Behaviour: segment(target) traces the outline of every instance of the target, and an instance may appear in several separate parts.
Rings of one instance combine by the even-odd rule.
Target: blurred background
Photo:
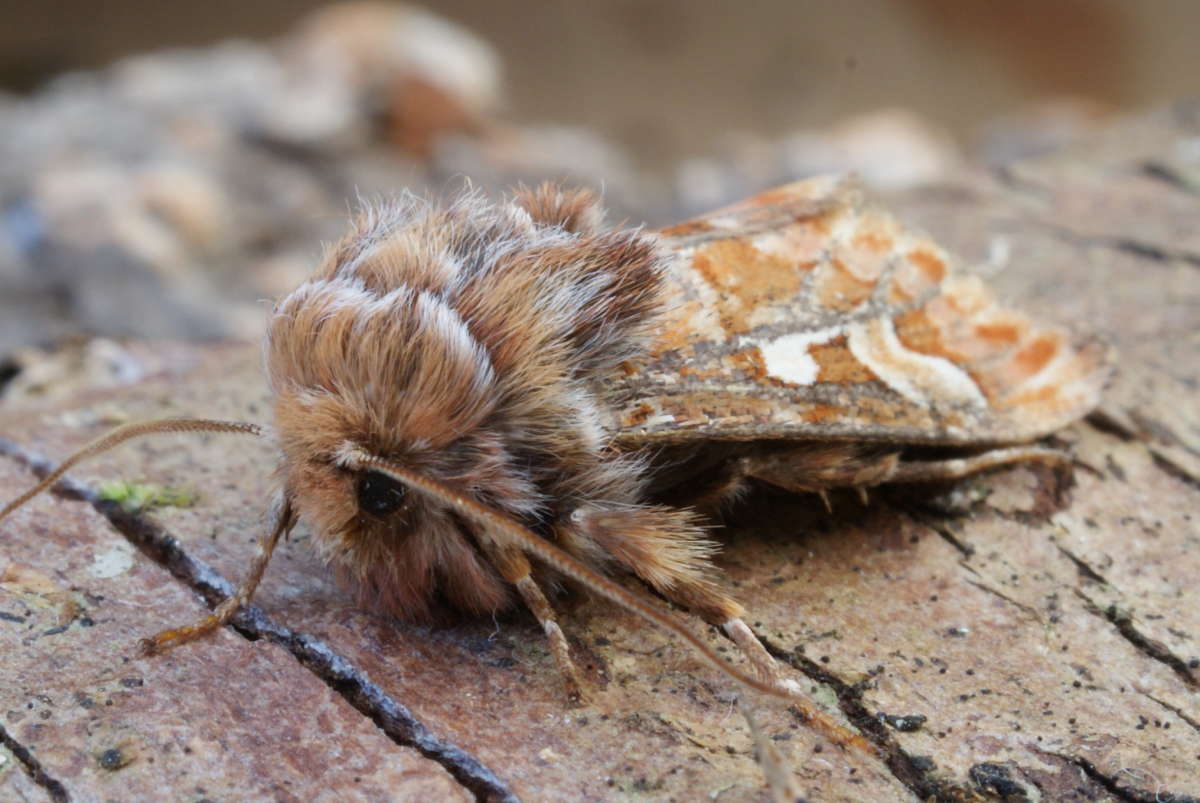
[[[493,48],[504,69],[505,111],[518,120],[548,120],[586,126],[633,149],[648,163],[706,154],[735,134],[779,135],[798,127],[827,125],[857,113],[890,106],[908,108],[945,128],[964,144],[976,142],[992,119],[1049,98],[1073,98],[1093,104],[1096,112],[1158,103],[1194,92],[1200,80],[1200,4],[1186,0],[1131,3],[1120,0],[898,0],[762,0],[746,3],[675,0],[528,0],[518,3],[442,0],[425,7],[479,35]],[[214,0],[201,4],[161,3],[144,0],[54,0],[8,7],[0,34],[0,85],[15,92],[32,90],[63,70],[102,67],[121,57],[160,48],[209,45],[231,38],[270,38],[285,32],[308,13],[324,4],[313,0]]]
[[[401,4],[210,0],[205,5],[119,0],[51,0],[6,6],[0,34],[0,381],[8,394],[46,392],[54,378],[33,380],[27,367],[46,361],[46,348],[77,344],[72,371],[97,364],[102,375],[123,376],[119,338],[256,338],[266,304],[301,281],[356,201],[402,190],[445,195],[468,179],[492,193],[518,182],[558,178],[603,189],[613,219],[659,226],[767,187],[817,172],[855,170],[880,192],[938,181],[965,169],[990,168],[1083,139],[1123,115],[1195,95],[1200,81],[1200,4],[1183,0],[1131,3],[1114,0],[894,0],[724,2],[531,0],[521,3],[446,0],[421,7]]]

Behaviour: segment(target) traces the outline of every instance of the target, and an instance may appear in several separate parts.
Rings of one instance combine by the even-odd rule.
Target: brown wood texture
[[[810,800],[986,799],[1179,801],[1200,798],[1200,251],[1200,110],[1181,106],[1126,123],[1085,147],[886,199],[897,214],[979,264],[1005,296],[1039,316],[1107,333],[1119,348],[1119,369],[1100,412],[1060,434],[1079,460],[1072,475],[1019,466],[946,489],[889,489],[863,507],[851,496],[835,496],[831,515],[814,499],[756,495],[734,515],[718,563],[770,647],[806,678],[815,698],[861,729],[882,753],[878,761],[824,745],[784,708],[763,702],[757,716]],[[79,468],[76,481],[131,480],[189,489],[198,503],[130,515],[62,488],[17,513],[0,532],[0,798],[21,800],[186,799],[280,799],[769,800],[730,685],[685,647],[603,601],[573,595],[556,604],[591,691],[586,705],[568,707],[541,631],[529,617],[418,626],[392,622],[354,606],[309,552],[303,526],[279,550],[251,611],[217,636],[149,660],[135,655],[136,638],[194,619],[238,578],[253,552],[273,486],[271,449],[248,439],[218,436],[144,440]],[[137,384],[0,407],[0,499],[32,483],[38,456],[59,458],[121,419],[190,414],[265,420],[268,410],[256,345],[210,347],[131,345],[149,374]]]

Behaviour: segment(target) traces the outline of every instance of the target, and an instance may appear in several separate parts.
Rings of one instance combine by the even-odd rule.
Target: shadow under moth
[[[713,214],[657,232],[605,229],[595,196],[546,184],[495,204],[472,192],[441,205],[410,198],[365,209],[306,282],[274,305],[263,349],[274,408],[272,426],[198,419],[170,419],[124,425],[78,452],[0,512],[3,519],[80,461],[134,437],[159,432],[238,432],[270,437],[281,453],[279,502],[240,588],[203,621],[160,633],[142,642],[147,653],[195,639],[226,623],[252,597],[280,538],[305,519],[322,557],[367,607],[400,617],[422,617],[438,604],[485,617],[522,603],[539,619],[572,696],[582,687],[550,600],[568,578],[682,637],[740,685],[786,699],[832,741],[869,750],[869,743],[822,712],[764,649],[714,566],[706,519],[755,481],[798,493],[952,479],[1016,461],[1064,462],[1063,453],[1032,443],[1093,409],[1109,372],[1107,348],[998,305],[980,279],[958,272],[942,248],[865,203],[852,181],[821,177],[773,190]],[[726,633],[745,660],[730,664],[628,576]]]

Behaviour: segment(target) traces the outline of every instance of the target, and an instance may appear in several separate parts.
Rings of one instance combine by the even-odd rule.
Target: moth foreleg
[[[151,637],[140,640],[140,646],[143,654],[152,655],[201,638],[228,623],[242,606],[248,603],[259,585],[280,538],[290,531],[297,521],[290,504],[285,501],[277,513],[271,529],[260,541],[249,571],[233,594],[220,603],[210,615],[192,624],[163,631]]]
[[[527,557],[518,551],[510,549],[488,548],[489,556],[503,578],[514,585],[528,609],[537,619],[547,637],[551,652],[562,676],[570,700],[577,702],[583,699],[582,686],[577,670],[571,657],[567,639],[556,619],[552,606],[531,574],[531,565]]]

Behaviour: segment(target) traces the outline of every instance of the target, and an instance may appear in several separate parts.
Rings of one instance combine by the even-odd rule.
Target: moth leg
[[[794,449],[765,451],[741,457],[733,462],[745,476],[758,479],[789,491],[818,493],[829,508],[826,490],[842,487],[855,489],[865,504],[868,488],[885,483],[924,482],[958,479],[996,467],[1015,463],[1038,462],[1057,464],[1070,463],[1069,456],[1057,450],[1035,446],[1019,446],[994,449],[974,455],[936,460],[903,460],[899,452],[882,450],[878,447],[849,444],[802,445]]]
[[[678,501],[708,517],[719,518],[720,514],[745,494],[749,487],[748,478],[739,461],[728,461],[710,478],[697,487],[687,490],[684,494],[677,493]]]
[[[1027,446],[993,449],[983,453],[960,458],[924,461],[901,461],[887,481],[894,482],[922,482],[958,479],[996,467],[1015,463],[1036,462],[1058,465],[1070,465],[1071,457],[1063,452],[1045,447]]]
[[[743,619],[744,608],[719,587],[711,561],[716,545],[706,538],[695,515],[691,511],[661,507],[626,507],[607,509],[585,505],[572,514],[571,521],[575,528],[669,600],[687,608],[711,625],[720,627],[738,647],[761,680],[785,692],[800,715],[835,744],[872,751],[863,737],[847,729],[814,704],[801,687],[768,652]]]
[[[566,637],[556,620],[553,609],[541,589],[530,574],[518,580],[515,584],[525,603],[538,620],[547,636],[548,642],[555,661],[563,677],[569,699],[573,701],[583,701],[582,684],[570,654],[569,647]]]
[[[210,615],[192,624],[166,630],[140,641],[139,646],[144,655],[158,654],[168,649],[200,639],[228,623],[242,606],[248,603],[261,581],[278,541],[294,527],[296,518],[290,504],[285,501],[275,516],[275,520],[268,534],[260,540],[249,571],[233,594],[220,603]]]
[[[547,637],[550,649],[567,689],[568,697],[573,701],[583,700],[582,686],[577,670],[571,657],[567,639],[556,619],[552,606],[531,574],[531,565],[527,557],[519,551],[489,548],[488,551],[492,561],[504,579],[514,585],[527,607],[539,621]]]
[[[721,624],[723,630],[755,668],[762,679],[787,692],[793,707],[807,723],[820,731],[831,741],[841,747],[851,747],[872,753],[873,748],[864,737],[848,729],[818,707],[802,689],[799,683],[786,675],[781,664],[772,657],[758,638],[744,621],[739,617]]]
[[[839,487],[864,488],[891,481],[901,461],[899,451],[855,444],[810,444],[782,450],[761,451],[738,458],[735,462],[743,475],[763,481],[789,491],[818,493],[829,508],[826,490]]]

